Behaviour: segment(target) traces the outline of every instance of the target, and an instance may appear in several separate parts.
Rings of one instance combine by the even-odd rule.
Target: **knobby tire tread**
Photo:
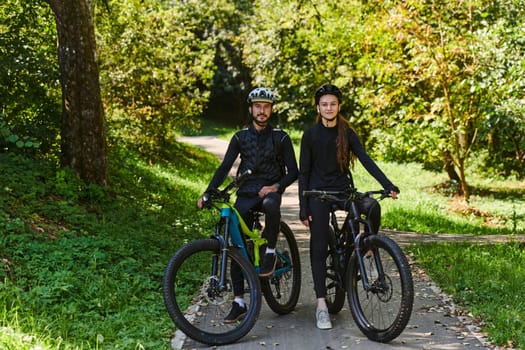
[[[392,258],[395,263],[401,284],[401,299],[400,306],[394,321],[385,329],[378,329],[368,320],[361,307],[358,295],[356,288],[363,288],[357,277],[359,268],[355,252],[350,260],[347,272],[347,282],[348,300],[354,321],[363,334],[371,340],[378,342],[385,343],[389,342],[397,337],[402,333],[409,321],[412,311],[414,295],[413,281],[410,267],[407,258],[398,245],[393,240],[386,236],[380,235],[371,235],[365,239],[364,244],[365,249],[371,249],[378,248],[383,250]]]
[[[170,316],[177,327],[189,337],[199,342],[210,345],[222,345],[232,343],[244,337],[253,327],[259,315],[261,306],[261,290],[259,278],[252,263],[243,255],[237,250],[230,247],[228,251],[228,259],[232,259],[238,263],[242,270],[246,281],[249,287],[250,300],[253,300],[244,319],[239,326],[225,333],[210,333],[202,330],[193,325],[185,318],[184,314],[185,310],[181,310],[174,291],[173,287],[177,271],[186,258],[190,257],[194,253],[205,251],[212,251],[219,252],[220,246],[219,242],[215,239],[200,239],[187,244],[177,251],[171,258],[166,268],[163,278],[163,294],[165,305]]]

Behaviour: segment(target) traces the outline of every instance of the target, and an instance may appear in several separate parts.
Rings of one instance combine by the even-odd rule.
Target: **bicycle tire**
[[[329,314],[337,314],[343,308],[346,294],[345,291],[343,281],[341,280],[342,276],[337,266],[338,262],[338,256],[336,252],[336,237],[333,229],[330,225],[329,231],[328,244],[328,251],[326,261],[326,276],[325,280],[326,290],[326,296],[325,298]]]
[[[278,314],[288,314],[294,310],[299,298],[301,285],[301,271],[300,256],[297,243],[292,231],[286,223],[281,222],[280,227],[280,231],[278,235],[276,249],[281,253],[285,255],[288,262],[278,255],[278,259],[276,267],[276,271],[291,263],[291,270],[281,273],[277,273],[267,278],[261,278],[261,287],[266,301],[271,310]]]
[[[227,259],[231,262],[236,261],[243,273],[246,287],[244,297],[247,304],[248,310],[244,318],[238,322],[225,324],[223,320],[230,310],[234,298],[230,273],[230,263],[226,268],[226,290],[220,292],[214,283],[220,279],[221,256],[219,240],[213,239],[200,239],[186,244],[173,255],[167,265],[163,278],[163,294],[165,305],[170,316],[177,327],[189,337],[199,342],[210,345],[221,345],[235,342],[247,334],[253,327],[260,313],[261,303],[260,282],[252,263],[235,248],[228,248]],[[216,273],[211,272],[216,269]]]
[[[371,235],[364,240],[362,251],[364,264],[372,290],[366,293],[361,282],[358,260],[354,251],[347,272],[347,282],[348,300],[353,318],[356,324],[366,337],[377,342],[386,343],[394,339],[401,334],[408,323],[412,312],[414,294],[411,270],[407,259],[399,246],[391,238],[381,235]],[[381,278],[377,272],[377,258],[380,258],[385,278]],[[370,251],[374,253],[367,257]]]

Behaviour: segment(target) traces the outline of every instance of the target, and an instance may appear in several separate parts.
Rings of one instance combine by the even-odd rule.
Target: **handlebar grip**
[[[248,177],[252,174],[252,170],[250,169],[249,169],[245,171],[245,172],[238,175],[231,184],[231,186],[235,187],[239,187],[245,180]]]
[[[247,170],[243,173],[239,175],[238,176],[236,179],[237,182],[243,181],[245,177],[246,177],[252,174],[252,170],[250,169]]]

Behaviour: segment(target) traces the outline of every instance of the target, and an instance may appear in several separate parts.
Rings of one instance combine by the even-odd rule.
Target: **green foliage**
[[[252,69],[254,83],[272,86],[280,97],[275,109],[287,120],[306,125],[312,124],[316,110],[313,106],[313,94],[321,84],[329,82],[338,84],[346,94],[345,102],[351,111],[355,107],[352,94],[356,86],[352,84],[358,80],[353,69],[362,49],[354,43],[359,40],[362,31],[356,18],[361,18],[359,1],[347,0],[338,3],[326,2],[314,5],[297,1],[269,2],[259,2],[255,12],[256,20],[246,22],[243,38],[244,48],[244,61]],[[352,36],[355,40],[346,40]]]
[[[523,298],[523,291],[525,287],[525,270],[521,262],[525,259],[525,252],[523,244],[516,243],[483,245],[466,243],[441,243],[439,244],[418,244],[409,248],[417,257],[417,263],[428,271],[432,280],[439,284],[447,294],[451,294],[457,303],[484,322],[483,330],[488,332],[490,340],[499,345],[504,345],[519,349],[525,347],[525,304]]]
[[[216,9],[201,1],[171,2],[168,6],[155,1],[141,1],[129,0],[120,2],[112,2],[109,11],[101,11],[97,17],[98,29],[98,42],[101,60],[101,78],[103,95],[109,115],[110,133],[118,138],[120,142],[124,140],[144,153],[153,154],[163,147],[172,138],[175,130],[185,127],[198,128],[199,124],[198,118],[209,98],[211,81],[215,67],[213,62],[215,45],[217,38],[207,31]]]
[[[54,164],[47,161],[36,161],[11,153],[0,154],[0,244],[0,297],[2,326],[1,347],[33,350],[36,345],[44,349],[97,349],[101,348],[122,349],[168,349],[173,326],[164,308],[160,291],[160,283],[166,262],[175,249],[188,239],[198,238],[214,225],[205,212],[195,212],[195,202],[218,163],[211,155],[203,155],[192,148],[177,144],[170,144],[171,151],[164,154],[171,156],[162,164],[150,165],[135,154],[120,148],[112,153],[111,174],[112,184],[106,188],[80,182],[69,170],[57,170]]]
[[[350,118],[367,145],[375,149],[376,157],[396,161],[418,161],[433,169],[440,169],[447,157],[451,157],[460,176],[464,190],[468,190],[464,176],[468,164],[478,158],[479,153],[487,150],[484,141],[489,140],[491,157],[484,157],[483,171],[495,167],[500,174],[521,174],[523,155],[524,130],[519,118],[523,113],[523,24],[515,24],[515,17],[523,14],[518,1],[509,1],[504,5],[482,0],[471,3],[416,0],[407,2],[361,2],[349,0],[335,3],[328,2],[311,5],[296,1],[256,2],[257,21],[247,22],[243,38],[245,61],[252,68],[254,81],[276,87],[282,99],[275,107],[285,119],[297,121],[298,125],[310,124],[313,119],[312,94],[321,83],[331,82],[340,86],[345,93],[343,112]],[[503,109],[513,128],[510,134],[497,127],[487,128],[486,118]]]
[[[497,2],[478,0],[469,3],[417,0],[406,2],[391,2],[345,0],[312,4],[294,0],[254,2],[238,0],[166,2],[127,0],[96,7],[95,12],[102,87],[111,143],[124,142],[145,154],[154,155],[178,132],[200,132],[200,115],[212,119],[220,118],[237,123],[246,115],[245,96],[250,86],[262,84],[272,87],[280,98],[275,108],[276,124],[285,127],[291,122],[301,129],[313,122],[316,111],[311,97],[319,85],[328,81],[339,85],[345,94],[343,110],[377,158],[398,161],[417,161],[432,169],[440,169],[446,157],[454,160],[456,169],[462,176],[472,163],[477,170],[500,176],[523,176],[525,128],[522,121],[525,87],[523,70],[524,24],[515,20],[524,16],[520,0]],[[9,0],[0,6],[0,61],[0,106],[13,134],[41,142],[40,153],[57,152],[60,121],[58,71],[56,63],[56,35],[50,10],[44,3]]]
[[[12,130],[8,127],[6,122],[0,120],[0,152],[13,151],[15,152],[20,151],[29,151],[40,148],[40,143],[32,137],[24,136],[20,136],[12,132]]]
[[[60,108],[60,89],[56,47],[56,32],[53,18],[50,8],[42,1],[5,0],[0,3],[0,127],[2,131],[0,137],[0,146],[5,147],[7,142],[11,149],[15,151],[23,150],[26,154],[38,147],[39,154],[55,154],[58,150],[58,139],[61,115]],[[6,137],[6,127],[10,134]]]

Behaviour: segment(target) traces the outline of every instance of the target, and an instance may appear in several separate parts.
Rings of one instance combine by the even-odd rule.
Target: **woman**
[[[332,326],[326,303],[326,288],[325,284],[326,272],[326,259],[328,248],[327,236],[328,237],[330,205],[314,199],[307,199],[302,196],[303,190],[317,190],[340,191],[348,190],[354,186],[350,169],[358,158],[369,173],[387,190],[391,192],[392,198],[396,199],[399,191],[367,154],[350,124],[340,114],[342,94],[338,87],[326,83],[315,92],[315,101],[318,113],[317,123],[306,131],[302,136],[300,155],[299,184],[300,218],[304,225],[309,227],[311,235],[310,244],[310,258],[315,291],[317,299],[316,320],[318,329],[330,329]],[[372,229],[377,233],[380,222],[380,207],[376,200],[369,198],[358,205],[360,211],[372,221]]]

